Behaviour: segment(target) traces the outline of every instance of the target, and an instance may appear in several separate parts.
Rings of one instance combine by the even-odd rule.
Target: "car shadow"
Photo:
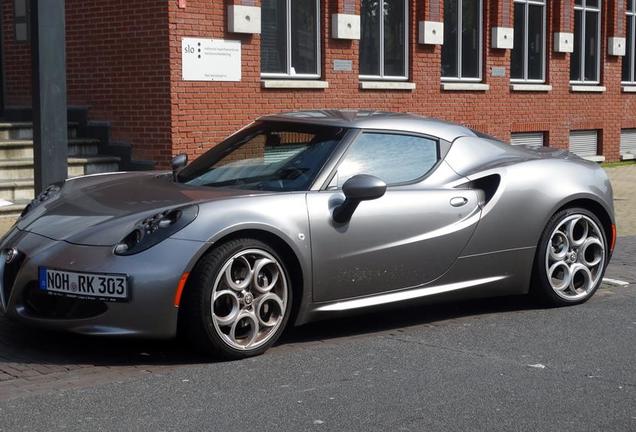
[[[0,364],[18,365],[25,364],[60,365],[120,366],[176,366],[215,362],[207,356],[193,352],[186,344],[179,340],[165,341],[91,337],[31,328],[0,317]],[[490,299],[465,301],[414,306],[410,305],[346,317],[310,323],[299,327],[289,328],[276,346],[283,347],[325,340],[367,335],[415,326],[430,325],[460,318],[493,313],[511,312],[536,308],[527,296],[516,296]]]
[[[447,321],[474,316],[496,313],[515,312],[540,308],[530,296],[509,296],[474,300],[462,300],[454,302],[396,306],[383,310],[376,310],[365,313],[361,312],[351,316],[309,323],[299,327],[290,328],[281,339],[280,344],[298,344],[342,338],[361,336],[418,326],[435,326]]]
[[[71,369],[75,366],[133,366],[146,365],[164,366],[201,363],[210,362],[205,356],[194,352],[179,340],[155,340],[124,338],[106,338],[78,335],[29,327],[22,324],[0,319],[0,371],[2,363],[58,365],[67,366]]]

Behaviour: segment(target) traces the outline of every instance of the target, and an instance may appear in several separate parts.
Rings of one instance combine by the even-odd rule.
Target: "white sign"
[[[241,81],[241,42],[215,39],[191,38],[182,38],[182,76],[184,81]]]

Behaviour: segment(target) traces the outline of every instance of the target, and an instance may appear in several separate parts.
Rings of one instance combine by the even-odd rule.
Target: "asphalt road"
[[[0,328],[11,328],[0,341],[8,355],[0,351],[0,366],[17,369],[24,365],[58,367],[73,360],[92,373],[74,375],[79,386],[68,385],[68,380],[55,381],[40,388],[31,384],[38,391],[0,398],[0,431],[110,430],[187,431],[396,431],[455,430],[636,431],[636,285],[625,287],[604,286],[586,305],[557,309],[539,309],[522,297],[405,308],[390,312],[309,325],[290,332],[279,345],[260,357],[237,362],[209,363],[173,343],[121,341],[98,342],[92,339],[35,332],[0,322]],[[607,276],[636,283],[636,237],[621,238]],[[5,388],[21,389],[14,379]]]

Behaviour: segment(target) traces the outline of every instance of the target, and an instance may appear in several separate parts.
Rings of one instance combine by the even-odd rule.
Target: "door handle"
[[[451,206],[456,207],[460,207],[465,205],[468,203],[468,199],[464,197],[455,197],[450,200],[450,202]]]

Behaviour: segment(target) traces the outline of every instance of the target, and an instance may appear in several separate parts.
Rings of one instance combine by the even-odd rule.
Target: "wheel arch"
[[[615,243],[615,237],[614,220],[611,216],[610,213],[604,205],[598,201],[590,197],[577,197],[567,201],[567,202],[561,204],[550,216],[549,219],[555,214],[565,209],[578,207],[583,208],[593,213],[598,218],[602,225],[607,239],[610,244],[610,257],[613,252],[613,247]]]
[[[271,246],[282,258],[290,274],[293,296],[292,310],[289,322],[294,323],[300,310],[300,306],[305,293],[305,282],[304,280],[305,272],[298,256],[296,252],[289,243],[280,236],[276,234],[266,230],[254,228],[244,228],[224,234],[212,243],[208,243],[204,249],[199,253],[197,258],[190,267],[194,269],[203,257],[216,248],[230,241],[242,238],[247,238],[261,241]],[[185,284],[183,296],[189,288],[189,281]],[[181,317],[181,308],[179,308],[179,317]]]

